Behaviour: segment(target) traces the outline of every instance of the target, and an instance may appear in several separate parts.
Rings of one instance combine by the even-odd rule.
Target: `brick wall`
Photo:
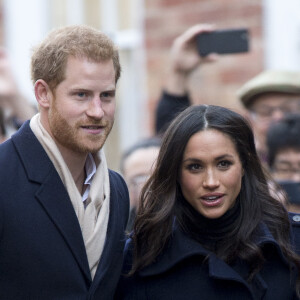
[[[227,55],[221,56],[217,62],[204,66],[192,75],[189,86],[192,99],[194,103],[206,103],[226,106],[237,110],[243,113],[243,110],[236,97],[236,92],[239,87],[248,80],[263,70],[262,27],[262,6],[261,1],[257,0],[145,0],[145,41],[147,57],[147,69],[148,107],[150,115],[150,122],[149,126],[153,131],[154,110],[162,88],[163,87],[165,66],[167,62],[169,50],[174,39],[189,27],[197,23],[206,23],[215,24],[217,28],[230,28],[247,27],[250,31],[250,52],[246,54]]]

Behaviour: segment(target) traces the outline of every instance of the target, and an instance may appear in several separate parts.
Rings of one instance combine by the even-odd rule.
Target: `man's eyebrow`
[[[281,159],[277,161],[276,162],[276,163],[285,164],[291,165],[293,163],[285,159]]]

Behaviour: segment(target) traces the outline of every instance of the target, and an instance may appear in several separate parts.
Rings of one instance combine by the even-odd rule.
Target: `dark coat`
[[[129,200],[127,188],[121,176],[113,171],[109,171],[111,193],[110,198],[110,211],[106,242],[94,280],[92,282],[84,243],[79,223],[68,194],[58,174],[46,153],[26,122],[22,127],[11,139],[0,145],[0,279],[0,299],[10,300],[29,299],[57,300],[64,299],[76,300],[83,299],[111,299],[118,281],[123,261],[123,252],[125,241],[124,230],[127,222],[129,209]]]
[[[164,91],[161,95],[161,97],[158,102],[155,113],[155,130],[156,134],[161,134],[166,131],[166,130],[168,126],[178,114],[191,105],[188,95],[179,96],[177,95],[168,94],[168,93]]]
[[[266,226],[261,225],[261,233],[257,238],[256,243],[262,247],[266,260],[262,269],[255,277],[251,286],[246,282],[240,274],[245,273],[247,266],[243,261],[239,261],[233,268],[205,249],[197,242],[189,237],[181,231],[178,227],[174,230],[170,244],[165,248],[163,252],[154,263],[148,266],[133,276],[129,277],[121,277],[115,297],[115,299],[137,299],[141,300],[146,299],[156,300],[160,299],[177,300],[216,300],[245,300],[249,299],[280,300],[297,299],[294,289],[297,272],[294,266],[291,274],[288,264],[277,243],[274,239]],[[130,268],[132,256],[132,243],[129,239],[126,244],[125,255],[125,261],[123,269],[123,273],[127,273]],[[209,256],[206,262],[204,259],[208,254]]]

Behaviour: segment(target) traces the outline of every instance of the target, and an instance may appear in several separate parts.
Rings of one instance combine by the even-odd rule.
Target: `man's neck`
[[[86,175],[85,172],[85,165],[88,154],[81,153],[75,152],[67,148],[60,144],[56,141],[51,133],[50,127],[46,115],[41,113],[40,115],[40,119],[41,123],[44,128],[50,135],[55,142],[66,164],[69,169],[73,179],[75,183],[80,194],[82,195],[84,191],[84,183]]]
[[[83,188],[86,175],[85,170],[85,165],[87,157],[88,154],[81,154],[75,153],[58,145],[58,147],[66,164],[68,167],[75,183],[80,194],[82,195],[84,191]]]

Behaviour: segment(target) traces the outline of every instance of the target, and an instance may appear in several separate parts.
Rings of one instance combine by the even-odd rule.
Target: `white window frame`
[[[132,10],[140,12],[137,14],[132,13],[131,15],[136,15],[133,28],[128,30],[119,30],[118,15],[117,16],[118,9],[116,0],[100,0],[101,16],[102,23],[100,28],[108,33],[114,39],[120,50],[126,54],[126,65],[123,65],[123,70],[118,88],[119,90],[118,107],[119,117],[118,121],[121,126],[119,126],[121,144],[120,142],[121,150],[122,151],[130,146],[140,138],[150,135],[148,124],[146,98],[146,79],[145,52],[143,46],[144,34],[143,29],[144,13],[144,1],[140,0],[133,0]]]
[[[112,37],[115,41],[123,55],[126,55],[126,65],[123,65],[123,70],[121,78],[118,84],[118,102],[117,106],[118,114],[118,138],[120,141],[120,153],[142,137],[149,135],[148,122],[146,108],[146,73],[144,52],[143,45],[143,13],[144,1],[140,0],[132,0],[133,5],[132,10],[140,12],[137,14],[130,14],[137,16],[134,21],[134,28],[127,30],[119,30],[117,0],[99,0],[101,10],[99,14],[102,20],[101,29]],[[20,91],[34,103],[36,103],[30,78],[30,66],[31,48],[43,39],[52,26],[50,13],[53,9],[51,0],[28,0],[24,1],[16,0],[3,0],[4,13],[5,45],[10,55],[15,75],[19,84]],[[66,0],[67,8],[65,18],[67,25],[84,23],[84,0]]]
[[[24,1],[14,0],[3,0],[4,34],[4,46],[8,52],[14,75],[17,81],[19,90],[31,101],[35,104],[35,98],[33,92],[33,86],[30,77],[30,64],[31,50],[42,38],[49,29],[49,0],[28,0]]]
[[[300,0],[264,0],[264,12],[263,16],[264,36],[264,46],[265,68],[269,69],[287,70],[300,71]]]

